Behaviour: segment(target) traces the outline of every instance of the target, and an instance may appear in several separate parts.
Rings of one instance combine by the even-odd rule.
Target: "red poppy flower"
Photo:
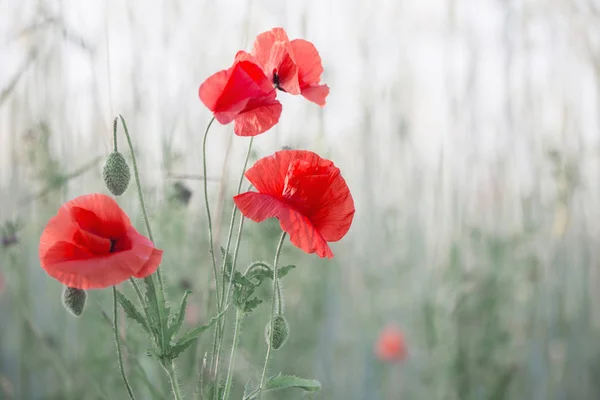
[[[401,361],[405,360],[408,354],[404,336],[401,330],[394,326],[389,326],[381,332],[375,347],[375,356],[381,361],[386,362]]]
[[[64,204],[46,226],[41,236],[39,250],[39,256],[41,264],[48,274],[67,286],[80,289],[90,289],[103,288],[115,285],[131,277],[144,278],[155,272],[161,261],[163,251],[155,248],[152,242],[137,231],[132,225],[128,217],[113,199],[103,194],[91,194],[78,197]]]
[[[244,59],[242,51],[236,56],[233,66],[226,70],[219,71],[208,78],[199,88],[199,96],[201,100],[213,113],[217,121],[222,124],[227,124],[234,121],[234,133],[239,136],[255,136],[268,130],[278,122],[282,109],[281,103],[276,100],[276,91],[260,67],[250,61]]]
[[[308,253],[316,253],[321,257],[333,258],[333,254],[327,243],[340,240],[350,228],[355,211],[353,199],[346,183],[337,167],[331,161],[321,158],[313,152],[298,150],[284,150],[261,159],[244,174],[259,192],[247,192],[234,197],[235,203],[244,216],[258,222],[274,217],[279,218],[281,229],[288,233],[293,244]]]
[[[329,90],[328,86],[319,84],[323,70],[321,59],[318,52],[313,44],[302,39],[289,40],[284,28],[276,28],[258,35],[252,49],[252,55],[276,88],[294,95],[300,94],[309,100],[321,106],[325,105]]]

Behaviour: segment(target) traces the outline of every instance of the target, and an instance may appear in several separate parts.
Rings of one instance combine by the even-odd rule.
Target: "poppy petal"
[[[298,79],[298,69],[293,54],[293,50],[286,32],[283,28],[274,28],[271,30],[258,35],[253,46],[252,54],[271,82],[275,82],[274,73],[277,73],[277,80],[278,86],[290,94],[295,95],[300,94],[300,87]]]
[[[312,102],[322,107],[326,106],[326,98],[330,91],[328,85],[313,85],[311,86],[307,86],[301,89],[301,93],[303,97]]]
[[[302,39],[296,39],[289,42],[293,50],[295,61],[298,67],[298,77],[301,87],[307,86],[319,83],[323,72],[323,68],[320,56],[315,46],[311,43]]]
[[[279,219],[280,225],[282,230],[288,233],[291,242],[299,248],[308,253],[316,253],[319,257],[333,258],[333,254],[327,243],[308,218],[285,203],[269,195],[253,192],[247,192],[234,197],[234,202],[244,216],[251,219],[256,222],[261,222],[265,219],[275,217]]]
[[[228,70],[218,72],[210,77],[200,86],[199,93],[200,98],[203,102],[214,114],[216,119],[222,124],[226,124],[232,121],[242,112],[247,108],[249,102],[253,99],[258,99],[266,97],[276,97],[275,90],[260,67],[249,61],[243,60],[236,63]]]
[[[224,111],[216,113],[222,93],[227,84],[231,72],[228,70],[222,70],[212,75],[203,82],[199,89],[199,96],[201,100],[209,110],[215,112],[215,117],[220,124],[229,124],[243,108],[245,104],[241,102],[231,106],[228,113]]]
[[[94,289],[115,285],[133,276],[143,277],[155,271],[160,262],[162,251],[155,248],[151,241],[137,232],[126,215],[111,197],[101,194],[92,194],[79,197],[65,203],[48,223],[40,237],[39,255],[41,267],[51,276],[68,286],[81,289]]]
[[[275,125],[279,120],[282,110],[282,106],[280,102],[274,99],[266,100],[255,100],[251,103],[256,103],[256,106],[236,117],[234,129],[234,133],[239,136],[255,136],[265,132]]]
[[[327,189],[320,199],[316,213],[312,214],[310,218],[313,224],[319,231],[325,240],[329,242],[335,242],[344,237],[351,227],[355,212],[354,202],[349,189],[343,177],[338,173],[330,182]]]
[[[245,173],[246,178],[251,182],[258,192],[265,194],[269,194],[273,196],[281,196],[283,192],[286,177],[289,165],[298,153],[297,151],[282,151],[260,159],[249,169]]]
[[[126,232],[131,223],[128,217],[122,210],[114,199],[104,194],[95,193],[78,197],[64,204],[66,208],[70,209],[72,218],[76,220],[81,229],[97,235],[105,237],[120,236]]]
[[[143,278],[156,271],[161,261],[162,251],[154,248],[150,241],[140,235],[144,240],[137,239],[131,250],[107,254],[101,257],[95,256],[83,248],[69,242],[58,242],[49,250],[41,261],[42,266],[48,274],[68,286],[85,290],[103,288],[121,283],[132,276]]]
[[[278,86],[288,93],[292,95],[296,95],[301,94],[300,84],[298,78],[298,67],[290,55],[287,53],[279,65],[278,72]]]

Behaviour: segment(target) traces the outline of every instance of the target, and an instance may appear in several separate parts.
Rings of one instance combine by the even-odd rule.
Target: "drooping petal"
[[[330,91],[328,85],[313,85],[302,88],[301,93],[303,97],[312,102],[322,107],[326,106],[326,98]]]
[[[261,222],[268,218],[274,217],[279,219],[280,225],[282,230],[288,233],[291,242],[299,248],[308,253],[315,253],[320,257],[332,258],[333,254],[327,243],[320,234],[314,227],[308,218],[285,203],[272,196],[260,193],[252,192],[247,192],[234,197],[234,202],[244,216],[251,219],[256,222]]]
[[[355,212],[354,202],[349,189],[343,177],[338,173],[329,183],[327,190],[323,193],[315,213],[310,216],[312,223],[319,231],[325,240],[329,242],[336,242],[346,235],[351,226]]]
[[[252,105],[250,110],[240,114],[235,120],[234,133],[239,136],[255,136],[265,132],[275,125],[279,120],[282,110],[282,106],[280,102],[274,99],[270,100],[262,99],[252,101]]]

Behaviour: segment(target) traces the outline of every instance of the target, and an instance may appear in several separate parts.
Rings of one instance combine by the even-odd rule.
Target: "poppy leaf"
[[[242,309],[244,312],[248,313],[252,312],[255,308],[263,302],[263,300],[261,300],[256,297],[255,298],[248,300],[243,304]]]
[[[145,294],[148,306],[146,307],[146,311],[149,318],[149,324],[150,328],[153,333],[158,345],[163,351],[167,348],[169,336],[168,335],[168,322],[170,307],[166,306],[164,295],[161,290],[156,290],[152,277],[147,278],[146,290]],[[148,279],[152,283],[148,284]]]
[[[124,295],[120,291],[116,290],[116,296],[117,300],[123,309],[126,315],[131,319],[139,323],[142,327],[146,333],[150,334],[147,324],[147,322],[131,301]]]
[[[321,385],[318,381],[311,379],[300,378],[295,376],[278,374],[268,380],[265,386],[265,391],[277,390],[289,388],[296,388],[301,389],[308,392],[315,392],[321,390]]]
[[[173,336],[178,332],[182,325],[185,316],[187,303],[187,299],[191,292],[190,290],[186,290],[181,301],[180,306],[177,312],[174,316],[168,329],[168,336],[167,338],[169,342]]]
[[[288,274],[292,269],[296,268],[296,266],[294,265],[286,265],[288,266],[281,267],[278,271],[278,278],[282,278]]]

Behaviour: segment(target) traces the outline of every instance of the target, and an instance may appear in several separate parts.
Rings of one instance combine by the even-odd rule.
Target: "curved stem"
[[[209,242],[209,250],[211,257],[215,282],[215,292],[217,308],[217,312],[221,312],[221,301],[219,289],[219,282],[215,256],[214,251],[213,231],[212,226],[212,221],[208,196],[207,162],[206,151],[206,146],[208,134],[211,126],[215,120],[214,116],[208,124],[205,130],[203,141],[202,154],[203,152],[203,184],[205,203],[207,215]],[[211,373],[217,368],[218,362],[216,355],[220,336],[221,336],[220,330],[221,324],[217,323],[215,326],[215,333],[213,337],[213,350],[211,355],[210,370]]]
[[[229,281],[227,286],[227,290],[225,292],[226,268],[226,263],[229,252],[237,211],[237,206],[234,204],[232,211],[225,252],[221,268],[222,274],[221,309],[227,305],[232,286],[233,278],[235,274],[238,254],[244,222],[244,217],[242,216],[239,225],[231,268]],[[226,321],[224,318],[216,323],[221,325],[218,329],[220,333],[218,339],[216,350],[216,362],[215,375],[218,382],[219,377],[219,365],[218,361],[220,356],[224,336],[223,333],[225,331]],[[240,194],[247,166],[250,156],[253,144],[254,137],[251,137],[248,147],[242,172],[239,181],[236,194]]]
[[[232,270],[230,276],[228,288],[227,292],[225,292],[225,286],[223,283],[221,296],[222,302],[222,307],[225,305],[230,291],[233,279],[233,275],[235,272],[235,267],[237,251],[240,242],[240,238],[239,234],[242,226],[240,224],[240,228],[238,232],[238,239],[236,245],[236,249],[232,263]],[[237,190],[236,195],[240,194],[247,166],[252,149],[254,137],[251,137],[249,143],[241,176],[240,177]],[[229,254],[230,245],[232,237],[237,211],[237,206],[234,205],[232,212],[226,245],[225,255]],[[225,275],[226,257],[224,257],[222,265],[222,282],[225,282]]]
[[[134,395],[131,387],[125,373],[122,356],[119,338],[118,327],[117,303],[116,294],[116,290],[115,286],[112,287],[113,293],[113,319],[114,335],[116,346],[119,365],[122,377],[129,395],[130,399],[135,400],[135,396]]]
[[[287,233],[283,232],[280,238],[275,255],[273,266],[273,289],[271,309],[271,315],[269,323],[270,325],[269,334],[269,338],[267,346],[267,351],[264,365],[261,377],[259,388],[261,392],[261,397],[262,397],[264,386],[264,382],[272,347],[273,333],[273,321],[275,314],[276,303],[277,293],[277,274],[279,257],[286,234]]]
[[[123,117],[119,114],[120,119],[126,136],[132,159],[132,161],[138,194],[139,199],[144,219],[148,234],[150,240],[154,243],[154,241],[148,217],[142,191],[136,159],[130,135],[125,121]],[[160,268],[156,269],[156,273],[159,283],[161,290],[164,294],[162,278],[160,272]]]
[[[183,398],[178,382],[176,376],[174,367],[174,363],[172,360],[171,362],[166,364],[165,366],[163,363],[163,368],[164,368],[169,378],[171,385],[174,397],[175,400],[182,400]]]
[[[211,126],[215,120],[214,116],[208,124],[206,128],[203,140],[203,181],[205,202],[207,214],[207,218],[209,233],[209,246],[215,279],[216,293],[216,297],[218,310],[220,313],[221,307],[219,289],[218,274],[216,264],[216,260],[214,252],[212,221],[209,202],[208,198],[207,171],[206,146],[208,134]]]
[[[235,323],[234,334],[229,363],[224,394],[223,400],[228,400],[230,392],[232,383],[232,378],[235,360],[235,356],[239,339],[241,328],[241,323],[244,317],[244,312],[238,309],[236,312],[236,319]]]

